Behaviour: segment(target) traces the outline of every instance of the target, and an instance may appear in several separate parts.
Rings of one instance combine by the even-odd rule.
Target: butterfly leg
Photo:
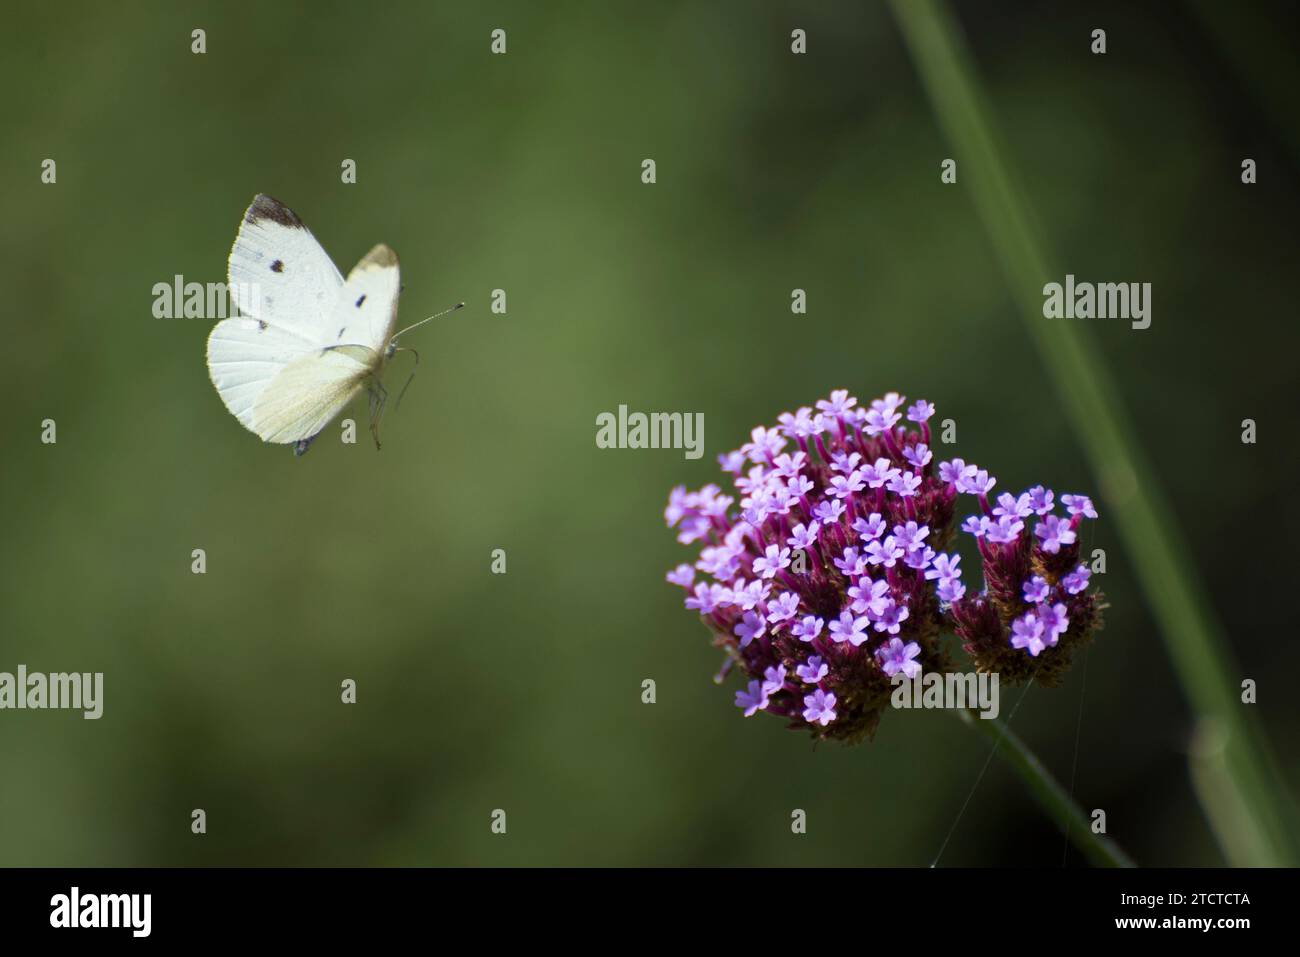
[[[381,445],[379,432],[380,424],[388,396],[387,390],[377,378],[372,378],[368,386],[370,427],[377,450],[381,449]]]
[[[415,377],[415,373],[420,361],[419,352],[412,348],[395,346],[392,352],[407,352],[411,353],[414,359],[414,365],[408,378],[399,393],[396,408],[400,411],[400,406],[407,389]]]

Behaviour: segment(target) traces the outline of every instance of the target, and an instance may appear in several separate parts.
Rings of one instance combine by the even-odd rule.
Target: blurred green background
[[[950,155],[888,8],[877,3],[471,3],[24,5],[7,11],[2,50],[5,334],[0,470],[0,670],[104,671],[105,714],[0,711],[0,864],[715,865],[929,865],[985,763],[986,745],[944,713],[887,714],[874,744],[817,748],[773,719],[744,720],[712,677],[720,658],[663,573],[689,557],[660,519],[669,487],[719,480],[714,458],[778,414],[847,386],[863,401],[892,389],[931,400],[959,425],[955,452],[994,471],[1004,487],[1100,492],[1020,320],[964,183],[940,185],[939,162]],[[1261,681],[1258,714],[1294,786],[1300,723],[1287,681],[1300,664],[1282,609],[1298,522],[1294,494],[1296,173],[1295,62],[1255,56],[1292,26],[1267,5],[1228,15],[1190,6],[1003,3],[958,8],[1019,183],[1058,259],[1080,279],[1153,282],[1153,326],[1139,333],[1120,321],[1089,324],[1194,550],[1195,564],[1245,677]],[[365,433],[345,447],[331,428],[302,460],[245,432],[220,404],[203,363],[208,321],[152,317],[154,282],[219,281],[244,207],[261,190],[292,206],[345,272],[376,241],[402,256],[405,323],[466,299],[468,308],[409,337],[425,360],[377,454]],[[1101,497],[1088,546],[1107,548],[1108,628],[1062,688],[1029,691],[1011,725],[1075,792],[1084,809],[1105,808],[1111,834],[1143,865],[1223,863],[1186,770],[1192,720]],[[995,761],[967,806],[940,863],[1060,866],[1064,842],[1009,771]],[[595,416],[618,408],[704,412],[706,454],[596,449]],[[1089,31],[1107,28],[1109,53],[1089,53]],[[508,54],[489,55],[489,32],[507,30]],[[207,810],[208,834],[190,834],[190,809]],[[790,314],[793,288],[808,290],[809,314]],[[507,549],[508,574],[490,574],[491,549]],[[1240,443],[1244,417],[1259,421],[1259,444]],[[1258,161],[1259,184],[1240,183],[1242,158]],[[791,809],[808,811],[808,834],[790,834]],[[357,705],[339,703],[342,679],[358,681]],[[794,27],[808,31],[808,55],[788,49]],[[58,444],[40,444],[42,419],[57,420]],[[494,808],[508,811],[508,835],[489,832]],[[492,289],[507,290],[508,314],[489,312]],[[192,29],[207,30],[207,54],[190,53]],[[657,160],[658,183],[640,183],[644,157]],[[57,160],[57,184],[40,183],[44,158]],[[344,158],[357,161],[357,184],[339,182]],[[643,679],[657,681],[658,703],[640,703]],[[191,574],[191,549],[202,547],[208,574]]]

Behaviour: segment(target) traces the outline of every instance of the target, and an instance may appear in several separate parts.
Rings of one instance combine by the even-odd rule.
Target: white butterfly
[[[241,315],[218,322],[207,340],[207,360],[210,376],[223,402],[242,424],[268,443],[293,444],[296,455],[305,452],[314,439],[364,387],[370,397],[370,430],[379,448],[379,424],[387,398],[380,374],[397,350],[398,337],[429,319],[394,334],[400,285],[398,256],[385,244],[375,245],[344,279],[324,250],[292,210],[269,196],[258,194],[245,213],[229,257],[228,286]]]

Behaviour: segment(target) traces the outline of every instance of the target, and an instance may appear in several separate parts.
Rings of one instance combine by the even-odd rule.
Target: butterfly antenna
[[[456,305],[439,313],[435,314],[405,328],[396,333],[390,338],[390,342],[395,342],[399,337],[412,330],[428,322],[454,312],[464,307],[465,303],[461,302]]]

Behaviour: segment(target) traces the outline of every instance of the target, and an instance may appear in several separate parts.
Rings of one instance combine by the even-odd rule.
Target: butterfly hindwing
[[[365,383],[375,364],[374,352],[364,347],[352,347],[345,349],[328,349],[302,356],[285,365],[258,396],[252,410],[252,429],[265,441],[275,443],[293,443],[314,437],[349,403]]]
[[[276,376],[290,363],[317,350],[297,336],[278,326],[271,326],[261,319],[236,317],[221,321],[212,330],[207,341],[207,360],[210,376],[222,400],[232,414],[249,430],[256,431],[252,410],[258,398]]]

